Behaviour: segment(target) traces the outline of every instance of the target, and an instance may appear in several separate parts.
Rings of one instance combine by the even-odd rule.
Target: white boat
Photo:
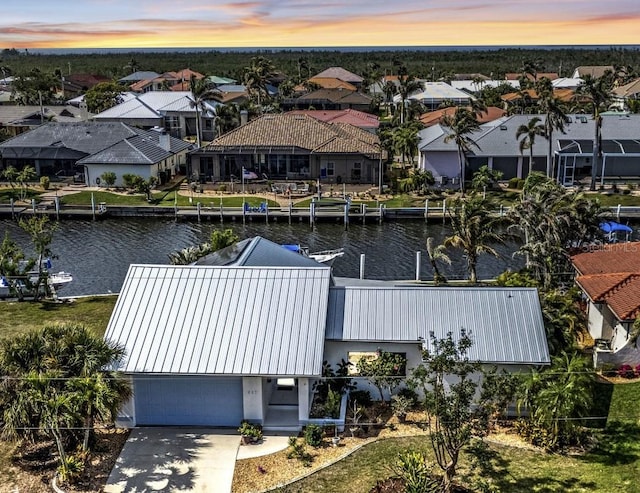
[[[63,271],[58,272],[46,272],[49,286],[56,291],[58,291],[63,288],[68,284],[73,281],[72,275]],[[28,273],[29,277],[29,281],[34,285],[38,280],[38,271],[32,271]]]
[[[339,249],[327,250],[311,253],[308,254],[308,257],[320,263],[331,264],[335,259],[344,255],[344,249],[340,248]]]
[[[344,255],[344,250],[343,248],[313,252],[309,252],[309,248],[294,244],[284,244],[283,247],[291,251],[293,251],[318,262],[330,265],[335,259]]]

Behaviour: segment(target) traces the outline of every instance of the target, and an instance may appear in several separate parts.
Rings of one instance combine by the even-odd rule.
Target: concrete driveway
[[[107,493],[133,493],[168,492],[229,493],[231,488],[240,439],[236,432],[201,428],[173,428],[160,427],[133,429],[110,475],[104,490]]]

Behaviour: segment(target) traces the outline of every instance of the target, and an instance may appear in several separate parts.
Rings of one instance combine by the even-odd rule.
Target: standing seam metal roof
[[[532,288],[432,288],[406,287],[347,287],[331,287],[327,323],[326,338],[330,340],[384,342],[418,342],[423,340],[426,348],[430,347],[431,332],[437,338],[443,338],[450,331],[456,341],[460,338],[463,330],[473,338],[473,345],[469,352],[470,359],[489,363],[526,364],[546,364],[550,362],[545,331],[537,291]]]
[[[121,344],[125,348],[127,357],[118,365],[121,371],[136,373],[301,376],[316,376],[321,374],[330,276],[330,268],[322,266],[310,268],[269,268],[145,265],[131,265],[105,334],[105,339]]]

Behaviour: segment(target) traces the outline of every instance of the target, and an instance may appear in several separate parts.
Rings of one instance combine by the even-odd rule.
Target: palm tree
[[[479,148],[478,144],[469,136],[479,129],[480,125],[474,112],[466,108],[458,107],[452,115],[445,115],[442,121],[448,133],[444,140],[446,142],[454,141],[457,147],[460,173],[460,189],[463,195],[464,193],[466,158],[466,153],[471,151],[472,147]]]
[[[387,80],[383,86],[382,89],[385,96],[385,104],[387,108],[387,116],[391,115],[390,114],[393,100],[393,96],[397,93],[397,87],[395,83],[391,80]]]
[[[33,287],[34,295],[34,301],[38,300],[41,294],[39,289],[42,287],[45,295],[49,294],[50,289],[47,281],[48,277],[48,273],[44,270],[44,260],[52,255],[50,247],[53,240],[53,234],[57,229],[58,223],[50,223],[48,216],[36,216],[26,219],[20,219],[19,226],[29,235],[35,251],[37,255],[36,265],[38,270],[38,277]]]
[[[406,102],[408,98],[412,93],[421,89],[422,87],[421,83],[414,78],[413,76],[409,75],[399,75],[398,79],[398,83],[397,92],[400,97],[401,101],[400,116],[400,123],[404,125],[406,118],[405,119],[406,108]]]
[[[498,253],[490,244],[502,243],[503,239],[501,234],[496,231],[496,220],[491,216],[492,202],[475,194],[466,199],[455,199],[453,206],[453,212],[449,211],[451,222],[452,235],[446,238],[443,243],[446,247],[450,246],[462,250],[466,258],[470,283],[477,284],[477,266],[479,254],[486,253],[497,257]]]
[[[601,112],[606,110],[611,100],[611,90],[613,86],[613,74],[610,72],[599,78],[594,78],[588,75],[584,77],[582,85],[577,88],[576,96],[587,102],[591,110],[595,125],[595,132],[593,144],[592,166],[591,173],[590,190],[595,192],[596,186],[596,179],[601,151],[600,147],[601,143],[601,131],[602,121]]]
[[[190,81],[190,89],[192,94],[192,98],[190,98],[190,106],[196,109],[196,141],[197,147],[201,147],[201,140],[202,136],[201,125],[201,112],[207,113],[208,109],[205,102],[220,94],[220,92],[214,88],[212,88],[206,78],[198,79],[197,80],[193,75]]]
[[[557,130],[564,133],[564,126],[567,121],[567,117],[562,103],[558,98],[554,96],[551,81],[546,78],[542,78],[536,84],[536,89],[538,96],[538,104],[541,111],[546,115],[544,123],[545,131],[545,136],[548,142],[547,163],[547,176],[552,178],[555,174],[553,162],[553,132]]]
[[[394,129],[393,134],[394,149],[397,154],[401,155],[403,164],[406,162],[406,158],[408,157],[413,167],[414,161],[414,156],[417,154],[419,141],[419,137],[416,130],[413,125],[403,125]]]
[[[258,108],[261,107],[261,97],[263,94],[267,97],[267,90],[266,86],[268,81],[274,74],[275,68],[273,62],[261,56],[251,58],[250,65],[244,69],[243,81],[249,93],[256,95]]]
[[[426,243],[427,252],[428,258],[433,270],[434,274],[433,280],[436,285],[446,283],[446,277],[440,273],[438,266],[438,262],[444,262],[451,266],[451,260],[446,251],[446,247],[442,244],[435,247],[435,239],[432,237],[428,237]]]
[[[525,149],[529,149],[529,175],[533,170],[533,149],[536,136],[545,136],[545,126],[541,123],[541,119],[538,117],[533,117],[527,124],[523,124],[518,127],[516,131],[516,139],[522,138],[519,143],[519,147],[521,155]]]

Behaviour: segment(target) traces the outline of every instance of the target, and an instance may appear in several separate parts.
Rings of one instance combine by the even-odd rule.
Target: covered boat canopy
[[[603,232],[608,233],[612,233],[620,231],[627,233],[631,233],[633,232],[632,228],[627,225],[622,224],[612,221],[607,221],[609,222],[604,222],[600,224],[600,228]]]

